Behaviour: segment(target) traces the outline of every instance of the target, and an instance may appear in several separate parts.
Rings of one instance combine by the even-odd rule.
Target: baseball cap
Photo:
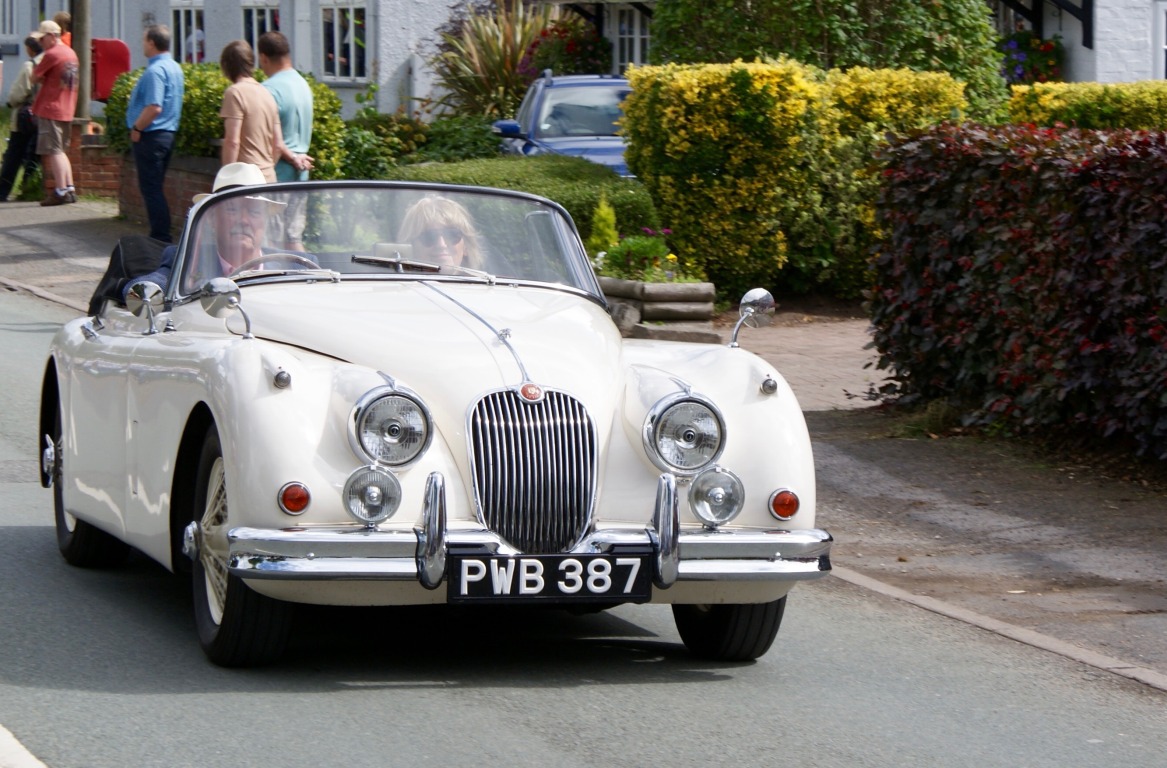
[[[62,32],[61,27],[54,20],[45,20],[40,23],[38,30],[41,36],[48,34],[56,36],[60,36]]]

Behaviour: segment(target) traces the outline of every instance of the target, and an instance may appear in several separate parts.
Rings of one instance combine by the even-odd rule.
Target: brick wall
[[[105,137],[95,131],[95,124],[84,121],[75,121],[68,151],[73,171],[75,186],[80,194],[90,194],[117,199],[120,215],[128,221],[148,227],[144,205],[138,189],[137,170],[131,155],[123,155],[109,150]],[[210,191],[220,163],[217,159],[174,156],[166,176],[164,189],[171,210],[172,234],[176,239],[182,229],[193,195]],[[53,188],[53,180],[49,178],[45,179],[46,190]]]

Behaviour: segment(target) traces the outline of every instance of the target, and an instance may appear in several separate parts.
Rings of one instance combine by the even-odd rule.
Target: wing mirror
[[[243,338],[253,338],[250,319],[241,306],[241,294],[238,285],[231,279],[224,277],[213,278],[203,285],[199,295],[200,303],[205,312],[209,315],[216,318],[226,318],[236,311],[243,317],[245,324],[245,331]]]
[[[774,308],[775,302],[771,293],[763,288],[754,288],[745,293],[739,305],[740,317],[733,330],[729,347],[738,348],[738,335],[742,326],[747,324],[752,327],[756,327],[755,323],[750,322],[753,318],[770,311]]]
[[[520,124],[515,120],[499,120],[492,123],[492,131],[502,138],[513,139],[523,139],[528,138],[522,131]]]
[[[155,313],[162,310],[165,301],[164,292],[160,286],[152,282],[142,281],[132,284],[126,296],[126,306],[133,315],[140,318],[144,313],[148,319],[148,328],[142,335],[152,335],[159,332],[155,324]]]

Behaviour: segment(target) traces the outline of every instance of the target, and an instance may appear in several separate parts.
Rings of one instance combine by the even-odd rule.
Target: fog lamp
[[[397,510],[401,501],[401,487],[399,481],[393,474],[372,466],[365,466],[353,472],[345,483],[342,496],[345,509],[356,521],[371,527],[391,517]]]
[[[743,485],[739,478],[731,472],[721,467],[713,467],[702,472],[693,479],[689,491],[689,501],[694,514],[708,527],[713,528],[731,521],[742,511],[745,493]]]
[[[785,521],[791,519],[798,511],[800,507],[800,501],[797,495],[793,491],[786,489],[779,489],[772,494],[769,501],[769,509],[772,515],[777,519]]]

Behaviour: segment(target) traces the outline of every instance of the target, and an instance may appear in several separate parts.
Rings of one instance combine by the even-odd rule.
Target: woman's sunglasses
[[[427,230],[421,233],[417,238],[419,243],[425,247],[433,247],[438,244],[439,238],[444,241],[447,246],[454,246],[461,242],[464,236],[462,231],[455,227],[443,227],[443,228]]]

